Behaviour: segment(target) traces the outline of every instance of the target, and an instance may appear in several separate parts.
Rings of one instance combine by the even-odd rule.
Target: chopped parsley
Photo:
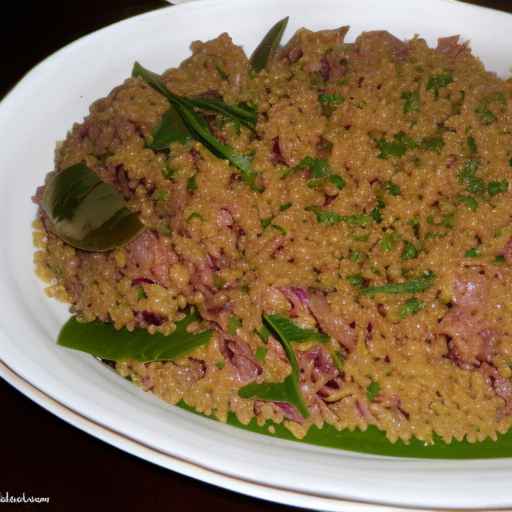
[[[413,297],[413,298],[407,300],[400,308],[399,313],[400,319],[404,319],[407,317],[415,314],[425,307],[425,303],[417,298]]]
[[[357,225],[365,227],[371,223],[371,218],[369,215],[365,214],[341,215],[335,212],[324,210],[317,206],[310,206],[305,208],[306,211],[310,211],[315,214],[317,222],[322,224],[333,225],[341,222],[345,222],[352,225]]]
[[[409,241],[405,240],[404,242],[404,246],[401,255],[401,260],[409,260],[417,258],[418,254],[418,251],[414,244],[413,244]]]
[[[341,95],[337,93],[330,93],[332,94],[325,93],[321,93],[323,94],[319,94],[318,98],[321,104],[325,105],[334,106],[338,105],[344,102],[345,98]]]
[[[401,194],[401,190],[399,186],[391,181],[387,181],[384,186],[385,190],[391,195],[393,196],[397,196]]]
[[[422,139],[421,144],[421,148],[427,150],[432,151],[439,154],[444,146],[444,141],[442,137],[436,136],[429,136],[431,137],[426,137]]]
[[[241,326],[242,328],[242,322],[240,318],[239,319],[236,315],[232,315],[229,317],[228,324],[228,333],[233,336],[236,335],[237,331]]]
[[[198,187],[196,180],[196,176],[195,175],[189,178],[188,178],[186,186],[188,191],[190,192],[194,192]]]
[[[467,139],[467,144],[470,155],[474,156],[477,152],[477,146],[474,137],[470,136]]]
[[[509,184],[508,180],[504,179],[505,180],[497,181],[490,181],[487,186],[487,189],[490,196],[494,196],[501,193],[505,193],[507,192],[509,188]]]
[[[463,204],[468,207],[471,211],[476,211],[478,208],[478,202],[474,197],[466,195],[460,195],[456,197],[459,204]]]
[[[256,359],[261,362],[263,362],[265,359],[266,355],[268,351],[267,347],[261,346],[259,346],[256,350],[255,355]]]
[[[290,208],[292,205],[291,201],[286,203],[284,203],[279,206],[279,209],[281,212],[286,210]]]
[[[479,248],[475,247],[473,247],[465,252],[464,257],[469,258],[475,258],[480,256],[480,252]]]
[[[369,401],[373,401],[378,395],[380,392],[380,386],[378,382],[372,380],[368,387],[367,388],[366,393],[367,391],[367,397]]]
[[[379,294],[388,294],[419,293],[427,290],[432,286],[436,277],[435,273],[429,271],[419,278],[414,279],[400,283],[390,283],[382,285],[370,286],[362,289],[361,293],[365,295],[372,296]]]
[[[273,218],[274,217],[267,217],[269,218],[264,218],[260,220],[260,224],[263,230],[264,229],[271,225]]]
[[[347,276],[347,282],[352,286],[356,288],[363,288],[365,281],[362,275],[360,274],[353,274],[355,275],[351,275]]]
[[[446,87],[453,82],[453,75],[449,72],[443,72],[443,73],[432,75],[429,79],[427,83],[426,88],[428,91],[432,91],[436,100],[439,96],[439,90]]]
[[[401,95],[401,99],[404,100],[403,111],[405,114],[413,112],[417,112],[420,111],[420,98],[419,91],[404,91]]]
[[[399,132],[393,136],[392,140],[388,141],[384,138],[378,139],[376,142],[377,146],[380,151],[378,158],[385,159],[393,157],[403,157],[408,150],[417,148],[417,143],[409,136],[403,132]]]

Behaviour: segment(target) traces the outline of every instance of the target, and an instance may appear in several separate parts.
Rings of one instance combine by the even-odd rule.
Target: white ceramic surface
[[[171,469],[240,492],[287,503],[326,510],[383,510],[378,504],[411,507],[478,507],[485,509],[512,506],[512,459],[463,461],[411,460],[368,456],[288,442],[243,431],[173,408],[146,394],[88,356],[56,347],[55,336],[68,315],[65,307],[47,299],[33,271],[30,225],[36,210],[29,198],[52,165],[55,142],[61,140],[74,122],[83,118],[91,101],[103,96],[129,75],[133,61],[138,60],[153,70],[161,70],[176,64],[189,54],[190,40],[209,39],[226,30],[250,51],[273,22],[289,14],[290,21],[285,38],[300,26],[318,29],[350,24],[352,38],[364,29],[387,28],[400,37],[411,37],[417,32],[433,43],[438,36],[462,33],[489,68],[505,76],[512,61],[507,37],[512,33],[512,16],[447,0],[216,0],[205,0],[156,11],[117,24],[81,39],[50,57],[28,74],[0,104],[0,213],[4,226],[0,244],[0,264],[3,271],[0,280],[0,375],[35,401],[80,428],[120,448]]]

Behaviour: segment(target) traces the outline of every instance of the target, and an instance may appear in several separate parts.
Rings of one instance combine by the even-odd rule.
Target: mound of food
[[[442,38],[433,50],[418,36],[405,43],[384,31],[364,32],[352,43],[344,42],[348,27],[316,32],[301,28],[284,47],[277,47],[284,24],[275,27],[251,60],[225,33],[210,42],[192,42],[192,56],[160,77],[136,64],[133,77],[93,104],[86,120],[74,126],[56,152],[56,167],[33,199],[40,205],[35,234],[37,275],[49,282],[48,295],[72,304],[70,309],[82,322],[109,322],[117,328],[169,335],[192,307],[198,318],[185,324],[188,333],[211,330],[209,340],[186,354],[166,360],[122,359],[116,361],[117,372],[173,404],[182,400],[199,411],[225,421],[230,410],[243,422],[281,422],[299,438],[313,425],[353,429],[376,425],[392,440],[417,438],[431,443],[436,435],[445,441],[494,439],[512,425],[512,231],[509,178],[512,172],[511,83],[489,72],[458,37]],[[63,187],[87,211],[103,211],[93,197],[87,204],[73,187],[65,188],[80,171],[92,190],[103,183],[117,203],[115,223],[106,213],[94,227],[94,241],[108,218],[112,234],[128,218],[133,229],[110,244],[74,243],[76,233],[91,232],[87,218],[71,229],[51,207],[60,200],[48,188]]]

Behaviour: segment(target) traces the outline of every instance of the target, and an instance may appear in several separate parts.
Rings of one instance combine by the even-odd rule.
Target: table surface
[[[0,380],[0,402],[2,406],[2,462],[3,470],[0,474],[0,494],[51,497],[50,505],[17,505],[17,510],[34,510],[42,508],[67,511],[94,510],[171,510],[185,503],[188,510],[221,509],[225,512],[238,511],[292,511],[290,507],[263,502],[211,486],[140,460],[86,434],[52,415]],[[108,24],[139,13],[168,5],[160,0],[99,0],[58,2],[50,0],[40,1],[10,3],[9,26],[0,33],[1,48],[8,49],[2,64],[3,70],[0,80],[0,98],[30,69],[48,55],[79,37]],[[479,0],[472,3],[512,12],[512,2],[508,0]],[[48,25],[41,20],[52,20]],[[1,503],[0,508],[10,509]]]

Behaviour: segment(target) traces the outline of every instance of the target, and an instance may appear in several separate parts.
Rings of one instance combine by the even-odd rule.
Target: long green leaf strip
[[[187,128],[177,110],[172,106],[170,106],[169,110],[164,114],[160,123],[152,134],[152,139],[151,143],[147,144],[147,147],[156,151],[168,149],[170,144],[175,142],[184,143],[191,139],[192,135],[189,129]]]
[[[87,251],[107,251],[123,246],[140,233],[144,228],[136,213],[129,210],[122,196],[113,186],[102,181],[95,172],[82,163],[78,163],[55,174],[46,186],[41,206],[50,219],[52,231],[60,238],[75,248]]]
[[[164,335],[160,333],[150,334],[146,329],[136,329],[131,332],[126,329],[116,330],[112,324],[97,321],[86,323],[78,322],[74,316],[63,326],[58,338],[58,345],[87,353],[106,360],[119,361],[134,359],[140,362],[162,361],[173,360],[191,353],[195,349],[208,343],[213,335],[213,331],[207,330],[196,333],[189,333],[186,328],[193,322],[197,322],[200,318],[197,312],[190,312],[185,318],[177,322],[175,331],[168,335]]]
[[[264,37],[251,56],[250,61],[253,70],[258,72],[267,67],[268,63],[274,55],[279,46],[288,22],[289,18],[288,16],[275,24]]]
[[[141,78],[152,87],[166,97],[175,108],[181,117],[185,125],[190,131],[194,138],[202,143],[216,155],[227,160],[239,169],[243,180],[255,191],[263,191],[256,183],[257,174],[251,167],[249,158],[239,153],[233,148],[221,142],[211,133],[205,120],[194,109],[195,105],[193,100],[176,95],[169,90],[159,75],[146,69],[137,62],[133,66],[132,76]]]
[[[309,412],[301,392],[299,383],[300,377],[300,373],[298,363],[291,342],[316,341],[327,341],[327,337],[320,333],[311,329],[301,329],[292,322],[284,317],[277,315],[265,315],[264,320],[273,333],[274,333],[286,352],[291,368],[290,374],[281,383],[264,383],[260,384],[254,383],[246,385],[239,390],[239,395],[243,398],[247,398],[278,402],[284,402],[296,407],[300,414],[305,418],[309,417]]]

